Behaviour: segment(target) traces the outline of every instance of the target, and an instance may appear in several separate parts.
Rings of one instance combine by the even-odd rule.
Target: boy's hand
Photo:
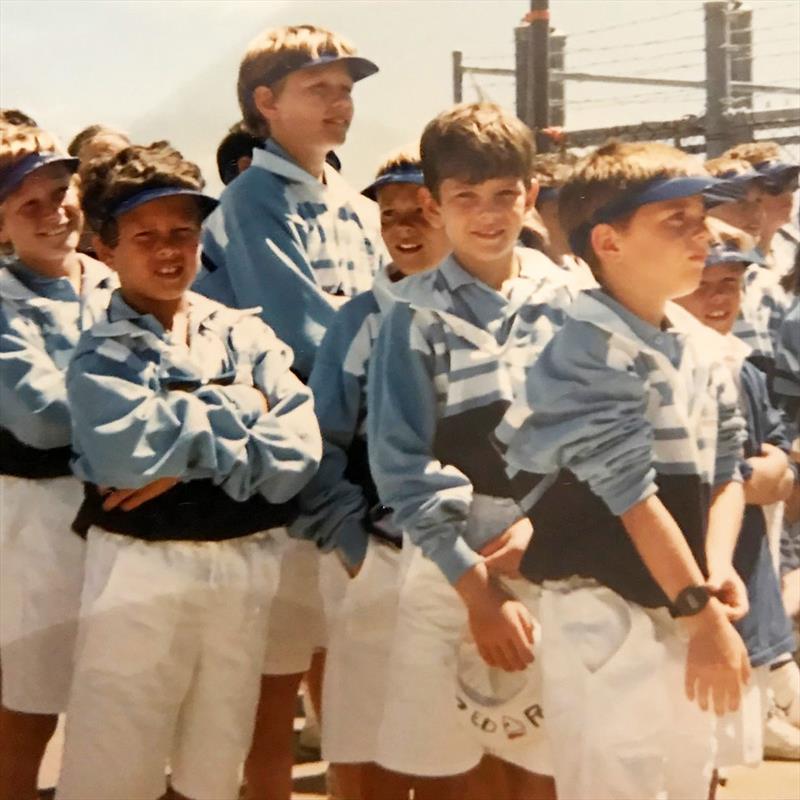
[[[103,507],[104,511],[110,511],[118,507],[123,511],[131,511],[148,501],[157,497],[174,487],[179,482],[178,478],[165,477],[156,480],[139,489],[111,489],[104,487],[99,487],[101,492],[104,496]]]
[[[749,610],[749,602],[746,588],[741,578],[732,565],[712,570],[706,585],[715,597],[723,604],[725,613],[729,620],[736,621],[743,618]]]
[[[729,621],[720,605],[713,598],[704,610],[695,616],[683,618],[682,622],[689,628],[690,636],[685,677],[685,690],[688,698],[696,701],[702,710],[708,710],[712,704],[715,712],[720,716],[739,707],[743,685],[749,681],[750,667],[747,653],[741,638]]]
[[[499,535],[480,550],[480,554],[484,556],[486,567],[491,575],[502,575],[513,578],[520,578],[519,568],[522,557],[530,541],[533,529],[530,521],[526,516],[515,522]]]
[[[468,607],[468,614],[470,630],[482,657],[489,666],[500,668],[507,671],[522,671],[533,661],[533,623],[527,608],[520,602],[498,587],[491,584],[489,590],[483,598]]]
[[[765,443],[762,447],[761,455],[752,457],[747,460],[753,471],[751,478],[744,483],[745,499],[748,504],[755,505],[765,505],[786,500],[793,487],[793,474],[788,468],[789,460],[785,452],[772,445]]]

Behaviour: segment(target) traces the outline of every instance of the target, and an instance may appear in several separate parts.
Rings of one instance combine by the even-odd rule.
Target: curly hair
[[[0,170],[7,169],[20,160],[34,153],[49,153],[62,152],[58,141],[49,133],[37,127],[23,124],[18,124],[1,121],[0,126]]]
[[[74,157],[79,157],[82,150],[96,139],[102,137],[116,137],[122,141],[130,143],[128,135],[121,131],[111,127],[100,124],[94,124],[85,128],[75,135],[69,144],[67,149],[69,154]]]
[[[15,126],[21,126],[38,127],[37,122],[31,117],[24,112],[18,109],[0,109],[0,122]]]
[[[157,141],[148,146],[132,145],[108,158],[101,158],[91,161],[81,168],[82,206],[88,223],[106,245],[116,247],[118,232],[113,212],[120,203],[147,189],[177,187],[201,191],[205,184],[198,166],[184,159],[181,153],[164,141]]]

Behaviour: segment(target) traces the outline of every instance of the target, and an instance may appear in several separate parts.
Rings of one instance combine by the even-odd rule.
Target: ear
[[[240,174],[250,167],[252,161],[252,157],[244,155],[238,158],[236,163],[238,172]]]
[[[419,190],[419,198],[425,219],[432,228],[439,229],[445,228],[441,213],[441,208],[439,203],[427,187],[421,187]]]
[[[613,261],[618,258],[621,250],[621,238],[618,231],[610,224],[601,223],[593,227],[590,233],[590,242],[594,251],[601,263],[608,261]]]
[[[254,104],[262,117],[268,122],[274,117],[276,108],[276,95],[271,88],[262,85],[255,88],[252,95]]]
[[[534,208],[539,191],[539,182],[532,178],[530,186],[526,193],[525,208],[527,212]]]
[[[114,256],[114,249],[105,244],[99,235],[95,234],[92,237],[92,245],[100,261],[113,268]]]

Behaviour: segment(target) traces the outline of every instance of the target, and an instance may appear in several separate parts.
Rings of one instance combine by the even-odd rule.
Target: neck
[[[294,160],[306,171],[318,180],[323,181],[325,158],[329,149],[327,148],[320,152],[319,148],[309,147],[305,147],[300,143],[292,143],[288,144],[273,136],[274,141]]]
[[[45,277],[56,278],[66,277],[75,285],[80,286],[81,272],[81,265],[80,256],[75,250],[63,257],[55,259],[42,258],[30,254],[18,253],[20,260],[33,271]]]
[[[604,275],[602,285],[604,290],[626,308],[641,319],[660,329],[664,319],[666,302],[670,298],[658,297],[648,293],[632,282],[616,281],[608,281]]]
[[[188,310],[188,300],[185,295],[173,300],[158,300],[127,292],[122,286],[121,293],[127,304],[140,313],[151,315],[156,318],[165,330],[169,331],[174,328],[176,317]]]
[[[453,255],[462,268],[476,278],[497,291],[501,290],[504,283],[508,280],[515,278],[519,273],[519,264],[516,254],[513,249],[509,253],[492,260],[483,260],[454,251]]]

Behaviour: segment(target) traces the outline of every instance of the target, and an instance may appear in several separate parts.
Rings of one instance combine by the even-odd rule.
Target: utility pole
[[[453,102],[457,104],[462,102],[463,96],[463,55],[462,51],[452,51],[453,88]]]
[[[549,37],[549,67],[550,71],[549,92],[549,125],[562,128],[565,124],[566,112],[565,80],[558,75],[566,71],[565,55],[567,36],[560,31],[552,30]]]
[[[537,151],[544,152],[549,148],[550,139],[541,132],[550,126],[549,103],[549,48],[550,26],[549,0],[530,0],[530,11],[526,17],[530,27],[531,76],[528,89],[531,94],[532,127],[536,134]]]
[[[731,110],[736,111],[753,111],[753,91],[745,88],[737,87],[735,83],[753,83],[753,47],[752,32],[753,14],[752,9],[743,4],[740,0],[736,0],[733,7],[728,13],[728,20],[730,40],[730,78],[733,83]],[[755,137],[752,128],[747,130],[739,130],[740,137],[749,141]]]
[[[728,51],[728,35],[727,0],[707,0],[704,4],[705,18],[706,103],[706,153],[709,158],[717,157],[729,146],[725,116],[730,100],[730,67]]]

